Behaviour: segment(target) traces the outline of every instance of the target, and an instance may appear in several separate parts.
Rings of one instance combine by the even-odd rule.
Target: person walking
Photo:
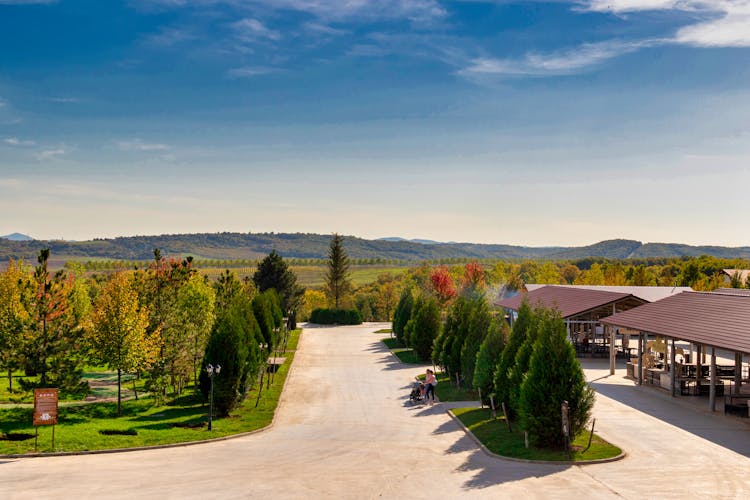
[[[430,405],[433,405],[435,401],[435,394],[434,390],[437,383],[436,377],[431,369],[427,369],[426,373],[425,384],[425,392],[424,397],[426,402],[431,396]]]

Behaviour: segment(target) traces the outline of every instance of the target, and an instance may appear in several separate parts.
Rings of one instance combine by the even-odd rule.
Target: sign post
[[[34,403],[33,424],[36,430],[35,441],[35,452],[37,451],[38,433],[38,426],[43,425],[52,425],[52,448],[54,452],[54,436],[55,426],[58,421],[58,388],[34,389]]]
[[[570,457],[570,440],[569,417],[569,406],[567,401],[563,401],[561,405],[561,427],[562,433],[564,437],[565,447],[566,452]]]

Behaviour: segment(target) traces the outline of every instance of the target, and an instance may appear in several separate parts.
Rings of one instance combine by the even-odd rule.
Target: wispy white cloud
[[[46,161],[58,159],[62,156],[66,155],[70,151],[62,146],[57,148],[49,149],[44,149],[40,151],[34,155],[37,160],[42,161]]]
[[[281,39],[281,35],[278,31],[270,29],[258,20],[253,18],[245,18],[231,24],[237,37],[241,40],[246,42],[250,42],[262,39],[277,40]]]
[[[723,11],[721,17],[697,23],[681,28],[674,38],[674,42],[702,47],[750,47],[750,1],[721,2]]]
[[[228,5],[247,12],[257,12],[259,8],[276,11],[294,11],[306,13],[324,21],[347,21],[366,22],[374,20],[404,19],[417,24],[428,24],[445,18],[447,13],[438,0],[383,0],[377,1],[365,0],[207,0],[139,0],[135,3],[143,8],[154,8],[158,9],[207,7],[220,4]]]
[[[117,142],[120,150],[125,151],[153,152],[156,151],[166,151],[172,149],[169,145],[161,143],[149,143],[139,139],[135,139],[131,140]]]
[[[29,140],[22,140],[15,137],[9,137],[4,139],[4,143],[13,146],[23,147],[28,146],[32,146],[36,145],[35,141]]]
[[[579,2],[581,6],[581,10],[586,10],[596,12],[601,12],[622,13],[653,10],[686,9],[690,3],[698,3],[684,0],[592,0]]]
[[[608,41],[596,43],[586,43],[571,49],[543,54],[539,53],[529,53],[518,59],[480,58],[473,59],[469,66],[459,71],[461,75],[468,77],[495,76],[542,76],[563,75],[579,72],[602,63],[615,57],[658,43],[657,41],[624,42],[616,41]]]
[[[350,33],[350,31],[343,29],[335,28],[328,25],[316,22],[308,22],[303,24],[303,28],[310,32],[323,35],[334,36],[340,36],[345,35]]]
[[[595,12],[607,12],[615,14],[625,14],[658,10],[676,10],[695,13],[704,19],[678,29],[674,35],[656,39],[626,41],[614,40],[582,44],[572,48],[546,53],[529,52],[522,57],[513,59],[485,57],[475,58],[457,73],[468,78],[523,76],[550,76],[571,74],[585,71],[616,57],[650,47],[676,44],[700,47],[750,47],[750,0],[591,0],[579,4],[581,10]]]
[[[227,76],[231,78],[251,78],[278,72],[283,71],[279,68],[264,66],[245,66],[241,67],[233,68],[227,71]]]
[[[591,0],[582,4],[582,9],[595,12],[610,12],[616,14],[635,13],[641,11],[670,10],[699,13],[706,18],[680,28],[668,42],[703,47],[750,47],[750,0]]]
[[[0,98],[0,108],[2,108],[6,106],[7,104],[7,100],[1,97]]]
[[[192,33],[184,28],[168,27],[164,27],[159,32],[148,35],[143,39],[146,44],[161,47],[172,47],[181,43],[195,39],[197,37]]]

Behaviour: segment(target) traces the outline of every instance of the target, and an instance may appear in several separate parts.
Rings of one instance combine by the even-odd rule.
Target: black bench
[[[750,400],[750,395],[746,394],[729,394],[725,395],[724,408],[724,413],[738,414],[739,416],[746,417],[750,416],[748,409],[748,403]]]

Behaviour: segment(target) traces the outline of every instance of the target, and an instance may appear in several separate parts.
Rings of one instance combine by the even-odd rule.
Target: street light
[[[221,368],[221,366],[217,364],[215,367],[209,363],[206,368],[206,370],[210,380],[210,405],[209,409],[208,430],[211,431],[212,429],[213,405],[213,379],[214,375],[219,375]]]

